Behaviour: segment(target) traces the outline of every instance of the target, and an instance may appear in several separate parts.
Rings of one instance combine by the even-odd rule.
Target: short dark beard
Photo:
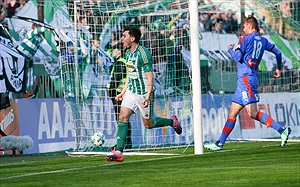
[[[132,43],[130,46],[124,47],[125,50],[130,49],[132,47]]]

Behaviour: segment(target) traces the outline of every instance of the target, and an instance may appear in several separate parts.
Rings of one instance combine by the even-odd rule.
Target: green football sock
[[[157,117],[153,119],[153,123],[151,128],[154,128],[168,126],[172,126],[173,122],[173,121],[174,120],[165,118]]]
[[[128,122],[120,122],[119,120],[118,124],[117,139],[117,147],[116,149],[122,152],[123,152],[124,147],[125,145],[125,141],[128,129]]]

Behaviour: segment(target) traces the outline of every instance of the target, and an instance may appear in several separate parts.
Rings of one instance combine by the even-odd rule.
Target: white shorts
[[[130,109],[134,111],[134,113],[136,113],[138,108],[140,110],[143,118],[148,119],[152,118],[153,116],[153,94],[152,94],[149,105],[145,108],[141,107],[143,102],[146,98],[146,94],[142,95],[138,95],[128,90],[126,91],[121,104],[121,107],[125,107]]]

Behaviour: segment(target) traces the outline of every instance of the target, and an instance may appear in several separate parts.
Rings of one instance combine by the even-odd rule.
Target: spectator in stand
[[[200,13],[199,18],[199,26],[200,32],[204,32],[205,30],[205,23],[207,19],[207,14],[203,13]]]
[[[147,43],[148,37],[146,35],[148,31],[146,26],[143,25],[138,28],[140,29],[142,36],[141,34],[140,43],[141,45],[147,47],[145,48],[149,48],[148,41]]]
[[[223,21],[224,25],[223,23],[223,28],[226,33],[232,33],[232,28],[233,24],[232,13],[230,12],[226,13],[228,14],[223,13],[222,16]]]
[[[78,25],[81,29],[82,31],[83,39],[87,40],[92,39],[92,36],[89,30],[90,26],[89,28],[88,20],[86,16],[81,16],[79,17],[79,21]]]
[[[267,17],[263,16],[262,19],[259,20],[259,26],[258,24],[259,29],[258,29],[260,34],[262,35],[266,33],[265,32],[264,26],[266,23],[265,22],[265,18]]]
[[[214,15],[214,14],[209,12],[208,15],[206,22],[207,24],[206,25],[208,26],[205,27],[205,31],[213,31],[214,24],[216,23],[216,19]]]
[[[130,25],[131,24],[135,26],[139,27],[145,24],[146,22],[147,24],[147,20],[144,19],[147,17],[143,16],[140,16],[140,15],[136,17],[131,19],[130,21]]]
[[[20,7],[20,3],[15,0],[7,0],[5,1],[9,4],[8,5],[6,9],[7,10],[6,17],[10,18],[16,13],[16,9]]]
[[[32,30],[26,33],[25,38],[24,38],[19,46],[16,47],[20,54],[22,54],[25,58],[25,70],[33,66],[33,59],[41,43],[45,40],[43,36],[43,35],[46,30],[51,30],[44,27],[43,27],[34,23],[33,25],[32,23]],[[34,82],[33,86],[32,91],[28,92],[26,91],[24,95],[25,98],[32,98],[36,97],[38,91],[38,87],[39,83],[42,84],[43,78],[42,80],[40,76],[37,76]],[[54,98],[55,97],[59,97],[57,93],[53,93]],[[51,81],[47,83],[51,84]],[[41,96],[45,98],[45,95]],[[47,85],[47,86],[51,87],[48,85]]]
[[[291,82],[292,80],[291,86],[291,90],[295,92],[299,92],[300,90],[300,77],[299,79],[300,75],[300,70],[298,69],[299,70],[292,71],[292,78]]]
[[[239,25],[237,19],[237,15],[236,14],[232,14],[232,17],[233,21],[231,22],[232,26],[232,31],[233,33],[237,33],[238,31]]]
[[[15,10],[15,14],[16,13],[21,9],[24,7],[28,0],[19,0],[19,5],[20,3],[19,8],[18,6]]]
[[[222,15],[225,13],[216,13],[215,12],[214,17],[216,21],[216,23],[218,22],[222,22],[225,20],[222,19]]]
[[[212,1],[213,0],[207,0],[207,4],[206,2],[207,5],[211,5],[211,10],[216,10],[216,7]]]
[[[74,55],[75,51],[75,47],[72,41],[68,41],[67,44],[67,48],[63,50],[62,51],[62,55],[66,57],[67,58],[69,63],[75,63],[75,59]],[[78,63],[81,67],[82,63],[82,56],[79,50],[78,53]]]
[[[186,8],[187,4],[185,0],[175,0],[174,5],[175,3],[175,8],[180,9],[182,9],[187,8],[187,6]]]
[[[217,22],[215,25],[213,33],[214,32],[215,33],[222,34],[226,34],[225,30],[223,28],[223,23],[221,22]]]
[[[180,18],[180,14],[176,14],[178,15],[174,15],[171,21],[167,24],[167,28],[170,29],[171,29],[172,26],[177,24],[178,23]]]
[[[265,31],[263,27],[261,26],[259,26],[259,33],[260,35],[264,35],[265,33]]]
[[[7,13],[7,9],[9,5],[10,4],[6,1],[2,2],[4,1],[0,1],[1,10],[0,13],[0,23],[3,23],[6,17]]]
[[[189,84],[189,82],[186,78],[188,74],[188,68],[185,63],[183,59],[182,54],[183,49],[185,49],[189,50],[189,46],[188,45],[189,41],[188,34],[188,25],[186,24],[182,28],[178,28],[174,25],[171,34],[168,39],[167,45],[164,47],[166,48],[167,66],[168,72],[170,73],[170,77],[172,81],[172,86],[173,86],[178,90],[176,91],[185,92],[189,90],[190,89],[184,86]],[[180,71],[177,70],[180,69]]]
[[[177,28],[181,28],[185,25],[188,24],[188,20],[189,21],[187,17],[187,13],[183,13],[180,18],[180,19],[176,25]]]
[[[98,48],[100,47],[100,43],[99,39],[95,36],[94,35],[92,42],[91,55],[90,53],[91,59],[91,64],[100,64],[101,60],[101,57],[100,59]]]
[[[94,73],[98,78],[99,74],[103,74],[105,72],[104,67],[102,61],[102,57],[100,51],[100,42],[99,40],[95,35],[92,41],[92,46],[90,54],[91,60],[91,65],[93,65],[93,69]]]
[[[66,73],[63,74],[64,80],[65,80],[63,88],[65,91],[66,96],[70,97],[74,97],[75,96],[75,92],[74,87],[75,89],[74,74],[75,67],[74,65],[75,61],[75,57],[74,54],[75,48],[73,42],[69,41],[66,45],[66,48],[62,48],[62,55],[64,58],[64,62],[62,65],[62,71],[64,72],[68,71],[69,73],[66,74]],[[78,61],[82,61],[82,56],[80,55],[78,55]]]
[[[260,18],[259,25],[259,26],[263,26],[261,25],[265,24],[265,18],[267,17],[263,16],[261,20]]]
[[[32,24],[32,30],[26,33],[25,37],[21,43],[17,48],[20,53],[25,57],[26,57],[27,63],[28,66],[32,66],[32,61],[34,56],[43,40],[44,40],[43,34],[46,30],[50,30],[44,27],[40,27],[42,26],[36,24]]]

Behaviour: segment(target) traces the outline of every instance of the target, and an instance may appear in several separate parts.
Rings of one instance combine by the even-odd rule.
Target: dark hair
[[[95,33],[92,37],[92,40],[100,41],[99,38],[100,37],[96,34]]]
[[[250,15],[245,19],[245,23],[246,22],[252,25],[252,27],[256,29],[258,31],[259,30],[258,27],[258,22],[256,18],[252,15]]]
[[[80,23],[81,23],[84,18],[85,20],[85,17],[83,16],[81,16],[78,18]]]
[[[131,26],[127,26],[129,27],[124,27],[124,32],[126,31],[130,31],[128,32],[130,36],[135,37],[135,41],[133,42],[138,43],[139,43],[139,41],[141,37],[141,32],[138,28]]]

